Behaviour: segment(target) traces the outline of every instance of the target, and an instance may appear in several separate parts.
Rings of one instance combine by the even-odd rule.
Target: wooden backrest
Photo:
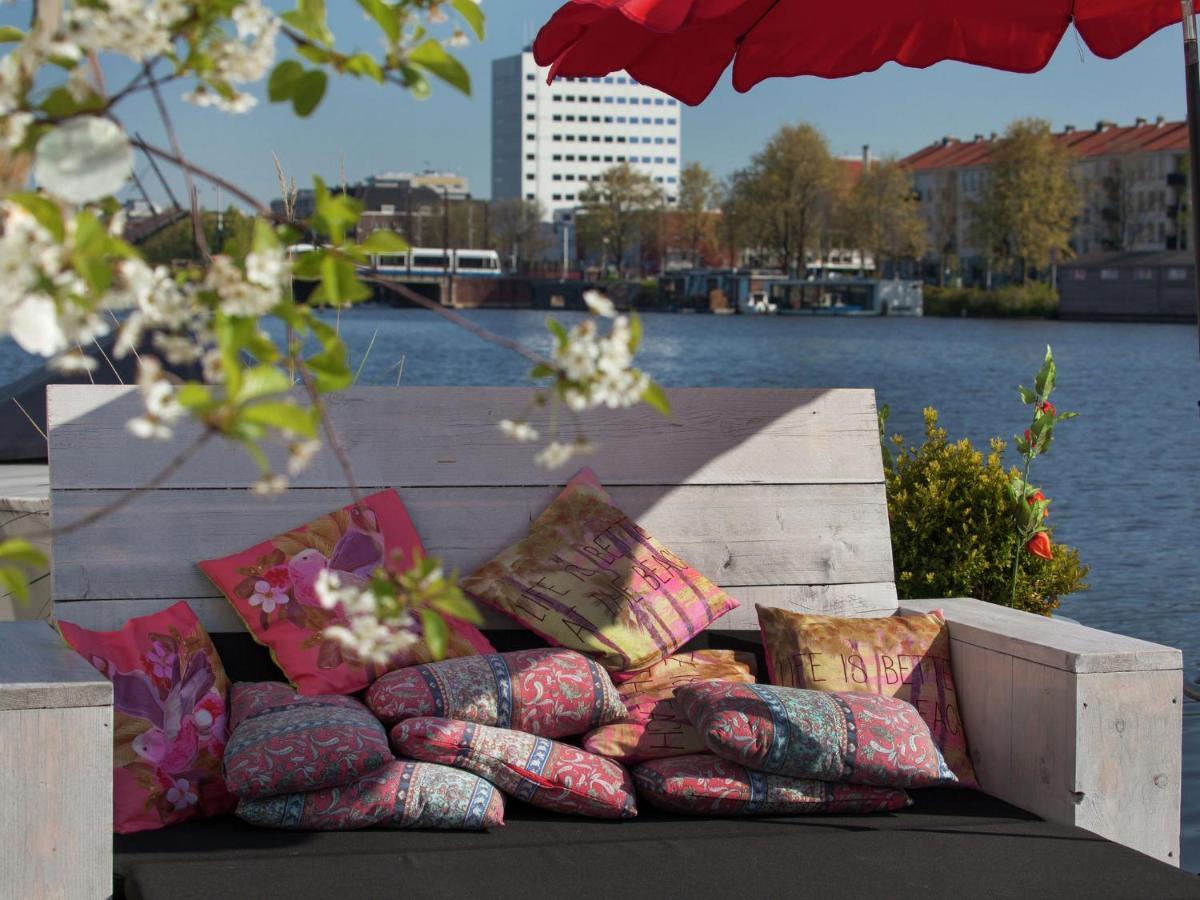
[[[725,630],[756,629],[755,603],[844,615],[887,615],[897,608],[874,396],[870,390],[678,389],[670,392],[674,415],[667,419],[648,409],[588,414],[582,424],[597,451],[581,460],[593,468],[618,505],[661,541],[740,600],[743,606],[718,623]],[[243,451],[214,440],[162,483],[98,522],[53,541],[53,594],[59,618],[106,630],[185,598],[211,632],[242,632],[241,622],[194,562],[240,550],[350,502],[342,470],[327,448],[284,495],[264,500],[247,492],[257,473]],[[363,490],[397,488],[429,552],[465,574],[520,537],[578,466],[548,472],[532,463],[533,450],[500,434],[496,421],[521,416],[532,395],[527,388],[359,388],[329,399],[329,410]],[[52,518],[56,526],[77,520],[157,475],[197,434],[189,424],[167,443],[140,440],[127,433],[126,422],[141,410],[137,390],[117,386],[50,386],[48,411]],[[492,617],[489,627],[513,627],[506,619]]]

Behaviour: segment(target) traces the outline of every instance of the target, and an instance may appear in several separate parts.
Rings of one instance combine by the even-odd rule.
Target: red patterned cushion
[[[345,785],[386,765],[393,760],[385,730],[365,706],[354,698],[337,695],[303,697],[288,685],[272,682],[235,684],[231,692],[232,729],[223,764],[227,789],[240,798],[247,799]]]
[[[360,659],[324,635],[328,626],[348,624],[340,607],[328,611],[320,605],[315,590],[316,578],[325,568],[336,572],[345,584],[364,584],[378,567],[385,566],[396,571],[407,571],[424,549],[399,495],[388,489],[364,498],[360,508],[352,504],[240,552],[198,564],[229,601],[256,641],[267,647],[288,680],[304,695],[349,694],[364,689],[386,671],[432,659],[429,649],[422,639],[383,667]],[[452,620],[447,656],[462,656],[495,651],[481,633],[470,624]]]
[[[748,685],[709,681],[681,687],[676,693],[680,704],[712,753],[755,770],[792,777],[882,786],[915,788],[957,783],[933,740],[930,730],[914,707],[900,700],[870,694],[821,692],[765,685]]]
[[[228,681],[214,645],[187,603],[180,602],[165,610],[129,620],[118,632],[94,632],[66,622],[58,622],[61,634],[72,647],[113,683],[114,703],[113,738],[113,773],[114,831],[124,834],[159,828],[192,819],[228,813],[235,801],[226,791],[220,770],[228,733],[227,708]]]
[[[270,828],[308,830],[351,830],[375,826],[394,829],[426,828],[448,830],[479,830],[505,824],[503,795],[487,781],[473,774],[450,767],[408,760],[392,762],[382,769],[341,788],[336,787],[240,802],[236,814],[250,824]]]
[[[679,708],[675,698],[676,689],[685,684],[714,679],[753,684],[756,665],[753,654],[722,650],[702,650],[671,655],[645,670],[621,674],[617,688],[628,712],[625,721],[604,725],[588,733],[582,741],[583,747],[591,752],[627,763],[705,752],[705,745]]]
[[[769,815],[879,812],[900,809],[910,802],[904,790],[855,784],[834,783],[810,779],[793,778],[753,771],[708,753],[645,762],[632,769],[639,795],[653,806],[667,812],[700,815]]]
[[[572,650],[546,648],[448,660],[396,670],[377,681],[367,694],[367,703],[373,713],[388,726],[406,718],[428,716],[449,718],[522,731],[551,738],[573,735],[625,717],[625,707],[607,672],[598,663]]]
[[[399,755],[463,768],[486,779],[508,794],[529,804],[553,811],[602,818],[633,818],[636,814],[634,789],[628,772],[619,764],[571,746],[526,733],[440,718],[414,718],[401,721],[391,731],[392,746]]]

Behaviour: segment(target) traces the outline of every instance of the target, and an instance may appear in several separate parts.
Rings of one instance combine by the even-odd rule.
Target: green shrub
[[[1001,462],[1006,443],[994,438],[986,456],[965,439],[950,443],[934,409],[925,409],[925,442],[920,446],[906,446],[902,436],[892,436],[895,456],[885,448],[887,495],[897,587],[902,599],[968,597],[1009,606],[1012,580],[1016,508],[1009,484],[1019,474],[1016,469],[1006,470]],[[1075,550],[1054,542],[1052,561],[1024,554],[1017,582],[1016,607],[1048,616],[1064,596],[1087,587],[1084,581],[1088,572]]]
[[[936,317],[975,317],[998,318],[1023,317],[1053,317],[1057,315],[1059,301],[1057,292],[1052,285],[1038,282],[1032,282],[1027,285],[1009,285],[988,291],[980,288],[943,288],[935,286],[925,286],[923,293],[924,315]]]

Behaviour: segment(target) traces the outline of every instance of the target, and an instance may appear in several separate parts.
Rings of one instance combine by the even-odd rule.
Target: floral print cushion
[[[831,813],[864,813],[894,811],[911,803],[905,791],[899,789],[788,777],[754,771],[707,753],[644,762],[632,770],[639,795],[654,807],[667,812],[692,815],[721,816],[789,815]]]
[[[224,759],[223,770],[227,789],[240,798],[247,799],[345,785],[377,770],[393,760],[384,728],[363,704],[354,698],[338,695],[304,697],[284,683],[236,683],[231,690],[231,732]]]
[[[952,672],[949,629],[941,612],[873,618],[858,618],[800,614],[760,605],[757,609],[771,681],[776,684],[822,691],[869,693],[898,698],[912,704],[927,723],[944,758],[962,786],[978,788]]]
[[[278,667],[303,695],[346,694],[362,690],[387,671],[431,659],[427,646],[421,641],[383,667],[359,659],[323,633],[329,626],[348,624],[340,608],[325,610],[318,601],[314,585],[323,569],[336,570],[344,583],[365,583],[376,569],[383,566],[406,572],[424,549],[396,491],[387,490],[365,497],[360,508],[352,504],[243,551],[220,559],[203,561],[198,564],[234,607],[255,640],[269,648]],[[452,620],[448,656],[461,656],[494,651],[482,634],[467,623]]]
[[[182,602],[154,614],[129,620],[118,632],[94,632],[64,621],[57,624],[65,641],[114,685],[113,770],[114,832],[128,834],[228,812],[235,802],[225,789],[220,770],[228,733],[227,697],[229,684],[215,647],[188,604]]]
[[[704,742],[684,716],[675,699],[675,691],[680,686],[698,681],[716,679],[740,683],[754,683],[756,664],[753,654],[722,650],[702,650],[672,655],[643,671],[625,674],[617,688],[628,712],[624,721],[600,726],[586,735],[582,742],[584,749],[628,764],[646,760],[706,752]]]
[[[754,770],[792,777],[892,787],[917,788],[957,783],[936,746],[927,725],[912,706],[898,699],[864,694],[839,694],[765,685],[706,681],[684,686],[676,692],[683,711],[700,734],[710,752]]]
[[[304,830],[351,830],[372,827],[402,829],[481,830],[505,824],[503,795],[487,781],[471,773],[446,766],[408,760],[392,761],[383,768],[344,787],[333,787],[254,800],[242,800],[237,807],[237,816],[250,824],[266,828]]]
[[[426,716],[443,717],[518,730],[550,738],[579,734],[599,725],[624,718],[625,708],[608,673],[592,659],[571,650],[547,648],[453,659],[401,669],[379,678],[367,693],[367,703],[373,713],[388,726],[406,718]]]
[[[527,733],[441,718],[414,718],[401,721],[391,731],[392,748],[401,756],[458,767],[481,776],[512,797],[538,807],[557,812],[601,818],[626,819],[636,816],[635,792],[628,772],[619,764],[568,745]]]
[[[660,544],[613,504],[590,469],[578,473],[530,528],[528,535],[462,581],[462,587],[482,602],[504,612],[551,643],[592,655],[613,673],[643,669],[669,655],[724,614],[737,607],[739,603]]]

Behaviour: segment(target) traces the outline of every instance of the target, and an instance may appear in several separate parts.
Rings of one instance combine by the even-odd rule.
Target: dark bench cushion
[[[1200,898],[1200,879],[1077,828],[1048,824],[992,798],[969,791],[932,789],[915,793],[916,805],[903,813],[862,816],[747,819],[690,819],[644,811],[634,822],[614,822],[553,816],[511,802],[506,826],[487,833],[401,832],[296,833],[255,830],[231,818],[190,823],[165,830],[116,838],[116,870],[129,900],[207,900],[214,897],[299,898],[569,897],[578,898],[717,896],[1010,897],[1050,896]]]

